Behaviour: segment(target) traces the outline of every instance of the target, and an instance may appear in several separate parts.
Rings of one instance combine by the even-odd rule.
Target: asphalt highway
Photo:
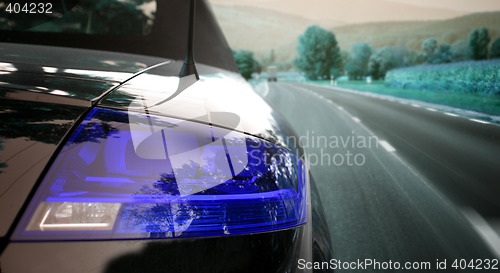
[[[303,84],[278,82],[258,85],[255,91],[288,120],[305,148],[313,176],[318,188],[331,232],[335,259],[347,261],[358,259],[377,259],[382,261],[421,262],[447,258],[476,258],[486,255],[484,241],[461,212],[462,208],[470,209],[489,219],[498,217],[500,205],[500,167],[497,162],[500,154],[500,127],[463,118],[452,113],[447,114],[437,110],[397,100],[362,95],[330,88]]]
[[[341,106],[352,116],[360,120],[379,137],[388,141],[402,157],[442,191],[459,206],[470,206],[486,217],[500,217],[500,126],[484,123],[479,120],[464,118],[452,113],[438,111],[433,108],[426,107],[403,100],[389,100],[384,97],[372,97],[353,92],[344,92],[331,88],[312,86],[302,86]]]

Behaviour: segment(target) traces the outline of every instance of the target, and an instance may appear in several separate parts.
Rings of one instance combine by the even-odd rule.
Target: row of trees
[[[299,37],[299,43],[297,47],[298,56],[293,63],[305,73],[306,77],[313,80],[326,79],[332,76],[340,76],[345,70],[352,79],[360,79],[369,75],[376,79],[383,78],[388,70],[394,68],[409,65],[415,63],[418,59],[418,54],[403,47],[388,46],[375,50],[366,43],[359,43],[353,44],[350,54],[348,52],[340,50],[334,34],[318,26],[312,26],[307,28],[304,34]]]
[[[340,72],[347,72],[347,73],[351,79],[361,79],[367,76],[370,76],[375,79],[385,78],[384,77],[387,71],[394,68],[413,65],[420,62],[419,55],[415,52],[404,47],[390,46],[374,49],[366,43],[356,43],[352,46],[350,56],[348,52],[342,51],[344,55],[348,56],[343,58],[346,60]]]
[[[366,43],[356,43],[352,45],[350,52],[340,50],[334,34],[317,26],[311,26],[299,38],[299,43],[297,47],[298,57],[293,63],[310,79],[314,80],[327,78],[340,75],[345,72],[353,79],[359,79],[369,76],[375,79],[383,79],[388,70],[400,67],[411,66],[424,63],[433,64],[456,62],[468,60],[483,60],[489,58],[500,58],[500,38],[494,41],[488,53],[488,46],[490,38],[486,28],[476,29],[471,32],[467,43],[462,40],[456,42],[452,45],[444,44],[439,45],[436,39],[430,38],[424,40],[421,47],[423,54],[408,49],[404,47],[390,46],[374,49]]]
[[[459,40],[451,45],[445,44],[438,45],[437,39],[429,38],[424,41],[421,48],[425,55],[425,62],[429,64],[435,64],[455,62],[470,60],[487,60],[489,55],[491,59],[500,58],[500,38],[498,39],[492,44],[490,52],[488,52],[488,45],[491,40],[487,29],[483,27],[479,29],[474,29],[470,34],[467,42],[463,40]]]
[[[423,41],[421,46],[422,54],[401,46],[388,46],[375,49],[366,43],[354,43],[349,52],[340,49],[334,34],[318,26],[312,26],[307,28],[303,35],[299,36],[297,50],[298,56],[294,61],[294,65],[299,69],[304,72],[307,78],[312,80],[327,79],[331,76],[336,77],[345,73],[352,79],[361,79],[370,75],[374,80],[383,79],[388,71],[395,68],[411,66],[421,64],[436,64],[458,62],[469,60],[480,60],[500,58],[500,38],[495,40],[488,52],[488,46],[491,40],[487,28],[474,29],[470,34],[467,43],[464,39],[457,41],[451,45],[447,44],[439,44],[435,38],[429,38]],[[253,72],[260,72],[262,67],[249,50],[232,51],[238,68],[244,78],[250,79]],[[271,51],[270,58],[263,60],[266,66],[274,62],[274,51]]]

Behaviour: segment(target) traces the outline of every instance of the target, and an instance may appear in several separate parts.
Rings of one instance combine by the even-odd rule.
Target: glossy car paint
[[[0,48],[0,61],[1,135],[4,149],[0,150],[1,159],[4,165],[0,170],[0,181],[10,181],[1,184],[0,199],[0,209],[4,217],[0,223],[0,236],[4,237],[28,193],[25,189],[32,187],[46,164],[67,132],[92,105],[92,101],[148,67],[159,63],[171,61],[159,58],[88,50],[1,43]],[[12,192],[17,189],[25,192],[21,195]],[[26,185],[21,190],[18,185]]]
[[[80,115],[85,112],[88,108],[68,105],[59,105],[48,103],[33,102],[27,101],[5,100],[3,95],[0,101],[0,148],[0,156],[1,160],[0,171],[0,214],[3,218],[0,222],[0,236],[5,240],[9,229],[38,178],[57,148],[59,142],[73,125]]]
[[[263,264],[254,264],[236,263],[240,269],[250,271],[262,268],[270,270],[276,266],[282,268],[295,268],[298,257],[312,258],[312,241],[326,243],[330,242],[327,234],[313,232],[313,228],[325,230],[325,223],[314,219],[303,226],[283,231],[215,239],[179,240],[160,242],[153,240],[136,241],[76,242],[31,243],[27,242],[9,243],[2,254],[1,261],[3,270],[24,268],[22,272],[41,272],[45,270],[62,271],[71,268],[75,272],[88,272],[89,267],[113,268],[119,265],[113,263],[123,255],[132,255],[123,251],[123,246],[135,245],[139,250],[147,252],[157,250],[169,249],[170,244],[179,245],[192,255],[191,247],[203,245],[238,245],[240,241],[252,246],[249,250],[255,258],[267,254]],[[19,117],[18,113],[29,113],[16,136],[21,144],[13,145],[7,132],[12,124],[2,122],[3,132],[2,139],[17,151],[25,149],[25,154],[14,152],[14,156],[24,163],[26,157],[33,157],[29,149],[30,145],[48,142],[46,152],[38,153],[44,160],[39,162],[36,168],[31,168],[31,176],[18,175],[25,181],[24,187],[10,187],[2,196],[2,201],[7,203],[1,208],[10,208],[11,220],[3,222],[4,244],[8,241],[7,231],[15,225],[14,217],[24,202],[37,177],[41,174],[51,155],[57,152],[57,144],[61,143],[63,137],[90,107],[83,106],[101,95],[96,90],[100,90],[103,94],[109,91],[101,86],[103,79],[92,79],[87,72],[84,80],[92,87],[92,82],[96,82],[95,88],[77,98],[81,103],[76,106],[67,98],[76,99],[69,92],[65,93],[52,94],[34,90],[26,91],[29,87],[19,85],[21,77],[3,77],[2,102],[5,110],[1,114],[7,121],[9,116]],[[284,120],[255,94],[238,75],[212,67],[200,65],[201,79],[198,85],[168,102],[171,107],[179,102],[184,103],[185,109],[193,109],[181,114],[153,108],[156,114],[177,117],[183,116],[192,121],[231,129],[266,139],[293,151],[299,155],[303,155],[303,150],[286,141],[294,134]],[[162,86],[168,90],[168,86],[163,85],[162,81],[171,81],[180,64],[174,62],[169,62],[157,68],[139,75],[125,83],[119,82],[114,90],[101,100],[100,106],[138,111],[128,106],[135,97],[134,92],[155,92],[154,88],[144,88],[142,84],[153,77],[159,81],[151,86]],[[36,265],[23,263],[18,258],[20,253],[36,253],[40,259]],[[82,256],[90,255],[87,250],[94,245],[105,245],[106,255],[99,255],[81,259]],[[50,251],[39,251],[46,247],[66,254],[66,262],[49,258],[55,255]],[[33,93],[51,99],[57,103],[44,103],[29,101]],[[13,165],[10,159],[1,175],[13,175],[10,171],[19,169],[19,165]],[[209,119],[210,113],[232,113],[229,119]],[[322,216],[322,208],[316,205],[308,215]],[[222,259],[213,265],[218,264],[219,268],[227,268],[228,264]],[[37,138],[30,135],[35,130],[46,138]],[[273,251],[269,253],[269,242],[281,242],[281,244],[273,243]],[[199,96],[204,99],[200,101],[188,99],[192,96]],[[65,81],[65,76],[53,75],[59,81]],[[45,115],[36,112],[37,108],[45,109]],[[316,250],[331,250],[328,246],[320,249],[316,243]],[[43,128],[35,117],[43,121]],[[5,149],[0,151],[3,159],[5,154]],[[234,116],[239,122],[234,127]],[[330,252],[322,255],[330,258]],[[23,99],[23,94],[27,94],[28,99]],[[143,256],[138,254],[138,259],[143,260]],[[32,50],[36,50],[40,46],[33,46]],[[228,106],[224,102],[229,102],[234,104]],[[22,95],[13,97],[13,93]],[[186,101],[193,106],[185,105]],[[43,51],[48,48],[40,47]]]
[[[296,147],[296,139],[288,137],[294,135],[282,117],[264,102],[238,74],[225,71],[221,69],[200,64],[197,66],[200,74],[200,80],[176,97],[166,102],[161,102],[166,96],[176,91],[179,81],[176,75],[181,67],[181,62],[173,62],[152,69],[132,79],[111,92],[99,102],[98,106],[108,107],[130,111],[170,117],[179,118],[229,129],[244,133],[265,139],[271,142],[285,147],[296,153],[299,157],[303,157],[303,151],[300,147]]]
[[[313,219],[303,226],[283,231],[241,236],[199,239],[167,240],[110,241],[102,242],[17,242],[8,244],[1,257],[2,268],[6,271],[10,269],[18,269],[24,265],[23,272],[63,271],[86,272],[91,268],[102,268],[112,272],[110,268],[120,267],[122,263],[115,263],[121,259],[132,261],[121,257],[133,256],[138,259],[138,263],[144,262],[149,255],[144,256],[143,252],[157,257],[157,251],[165,251],[169,249],[185,249],[184,255],[203,255],[203,249],[211,244],[238,247],[243,243],[249,246],[247,254],[256,258],[265,256],[259,264],[242,261],[231,266],[240,266],[238,271],[249,272],[260,269],[270,270],[275,268],[295,270],[298,257],[312,258],[312,243],[314,234],[315,242],[329,243],[329,236],[312,230],[325,230],[324,223]],[[226,98],[237,103],[239,110],[233,109],[241,120],[241,132],[261,137],[288,148],[298,154],[303,154],[303,149],[285,141],[294,134],[288,129],[285,121],[256,95],[236,74],[228,73],[213,67],[201,66],[201,76],[200,87],[191,92],[206,92],[202,105],[210,105],[210,108],[198,109],[195,113],[183,113],[188,116],[193,115],[191,120],[204,124],[208,121],[199,116],[199,110],[209,113],[227,110],[224,104],[211,104],[226,95],[228,90],[237,90],[237,98]],[[99,105],[125,109],[133,95],[123,96],[124,90],[141,89],[142,76],[138,76],[133,80],[110,93]],[[22,263],[18,258],[21,253],[38,253],[38,266]],[[78,117],[85,112],[87,108],[71,106],[74,112],[73,118],[68,120],[67,124],[74,124]],[[210,124],[226,128],[235,126],[226,119],[210,120]],[[314,208],[309,207],[309,215],[322,216],[322,209],[316,200],[311,203],[316,204]],[[211,266],[227,269],[229,265],[225,259],[216,259]],[[23,126],[19,136],[30,139],[31,126]],[[261,109],[252,115],[253,111],[245,112],[245,108],[240,108],[244,102],[251,102],[252,109]],[[2,97],[2,103],[23,105],[27,103]],[[174,104],[175,100],[183,102],[193,94],[188,92],[177,97],[170,103]],[[54,143],[67,132],[68,127],[49,139]],[[106,255],[90,251],[96,245],[105,247]],[[52,251],[63,254],[65,261],[49,258],[54,256]],[[62,104],[44,105],[56,109],[64,109],[70,106]],[[49,123],[54,120],[58,120],[61,116],[55,115],[47,117]],[[124,246],[135,246],[134,251],[124,252]],[[116,101],[117,94],[127,102],[121,104]],[[12,200],[20,198],[10,193],[4,195]],[[45,154],[46,158],[52,151],[57,151],[55,144],[50,151]],[[190,260],[182,260],[175,266],[181,266]],[[200,253],[193,252],[192,248],[200,248]],[[211,88],[211,78],[217,88]],[[318,248],[316,243],[316,250],[329,249],[329,247]],[[330,257],[331,253],[324,253],[323,256]],[[174,255],[180,255],[181,251],[177,250]],[[39,251],[47,247],[50,251]],[[144,73],[144,78],[149,79],[148,75]],[[2,135],[3,140],[9,138]],[[173,112],[172,116],[179,117]],[[157,76],[158,78],[171,76]],[[169,116],[167,112],[162,115]]]
[[[216,237],[197,239],[141,240],[129,241],[58,242],[32,243],[11,243],[2,256],[2,272],[296,272],[297,262],[301,248],[300,240],[306,230],[301,228],[276,232],[239,236]],[[30,257],[30,261],[26,262],[26,257]]]

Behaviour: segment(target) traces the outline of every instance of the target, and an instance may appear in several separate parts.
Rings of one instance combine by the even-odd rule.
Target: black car
[[[69,0],[40,2],[1,2],[0,22],[0,272],[292,272],[313,271],[297,267],[298,260],[322,262],[332,258],[329,231],[323,216],[323,210],[302,149],[293,142],[294,134],[280,115],[264,102],[237,72],[231,52],[205,1],[108,0],[104,1]],[[197,65],[192,63],[192,38]]]

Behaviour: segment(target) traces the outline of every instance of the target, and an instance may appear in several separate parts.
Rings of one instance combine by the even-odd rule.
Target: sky
[[[500,0],[306,0],[207,0],[212,4],[236,6],[246,6],[266,9],[301,17],[315,21],[334,21],[335,24],[348,24],[387,21],[430,20],[435,20],[448,19],[475,12],[490,11],[500,11]]]
[[[461,11],[472,12],[487,11],[500,10],[500,0],[387,0],[389,1],[415,5],[424,7],[439,8],[443,8],[456,10]]]

